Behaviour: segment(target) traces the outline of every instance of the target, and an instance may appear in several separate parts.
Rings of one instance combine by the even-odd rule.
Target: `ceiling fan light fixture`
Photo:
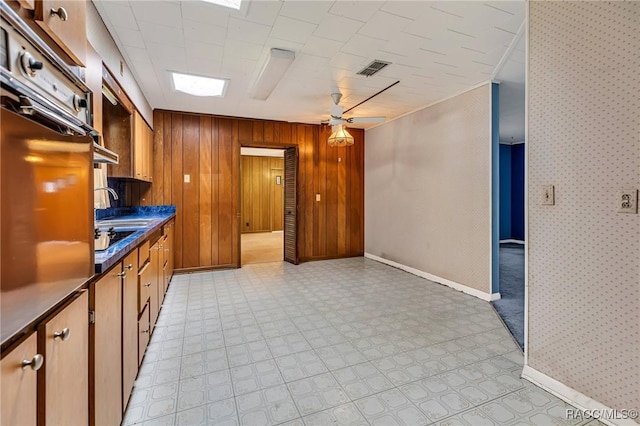
[[[329,146],[334,147],[338,147],[352,145],[354,144],[354,139],[352,135],[347,131],[345,126],[343,124],[339,129],[333,132],[329,137],[327,141]]]

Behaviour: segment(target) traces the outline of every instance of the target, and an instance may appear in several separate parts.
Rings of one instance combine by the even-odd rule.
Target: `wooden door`
[[[294,264],[298,264],[297,245],[297,202],[296,198],[297,174],[297,163],[298,157],[297,152],[297,148],[294,147],[285,149],[285,162],[284,167],[285,175],[284,202],[285,206],[284,213],[284,260]]]
[[[284,226],[284,170],[280,169],[272,168],[270,180],[271,184],[271,231],[282,231]]]
[[[112,269],[91,285],[93,311],[95,312],[95,321],[91,326],[91,370],[92,386],[90,410],[93,425],[118,426],[122,419],[122,375],[117,373],[122,372],[122,279],[123,275],[122,263],[118,263],[116,267]]]
[[[35,426],[37,421],[37,371],[42,365],[42,358],[38,359],[42,355],[37,355],[37,344],[36,333],[34,333],[3,358],[0,364],[1,378],[0,388],[1,396],[1,404],[0,425],[5,426],[18,425]]]
[[[38,381],[39,392],[44,401],[39,408],[38,420],[39,426],[52,425],[87,425],[89,421],[89,365],[88,292],[84,291],[68,305],[53,316],[41,323],[38,328],[39,349],[45,358],[45,364],[39,372]]]
[[[123,280],[122,285],[122,371],[122,402],[123,412],[127,405],[138,370],[138,325],[137,323],[139,310],[138,309],[138,249],[134,249],[124,260],[123,265],[126,275]]]

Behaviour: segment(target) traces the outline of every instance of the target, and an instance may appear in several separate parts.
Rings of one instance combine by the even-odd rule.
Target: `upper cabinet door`
[[[36,0],[35,5],[35,20],[53,39],[71,58],[76,65],[85,66],[87,52],[86,23],[86,0]]]

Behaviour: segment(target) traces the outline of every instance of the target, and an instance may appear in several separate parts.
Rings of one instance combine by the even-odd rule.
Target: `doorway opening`
[[[494,240],[497,244],[494,253],[498,258],[493,267],[497,268],[500,299],[492,302],[494,307],[520,347],[524,349],[525,333],[525,184],[525,95],[525,70],[526,50],[524,30],[516,38],[496,75],[496,80],[500,81],[498,101],[499,143],[497,154],[497,164],[494,164],[494,173],[498,173],[498,225],[494,230]]]
[[[265,148],[241,147],[241,188],[240,203],[241,207],[240,228],[240,266],[251,264],[288,261],[297,263],[295,244],[295,206],[293,212],[286,206],[295,205],[296,148]]]

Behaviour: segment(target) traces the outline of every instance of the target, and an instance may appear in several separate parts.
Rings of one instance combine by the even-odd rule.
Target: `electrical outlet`
[[[627,189],[619,191],[618,198],[618,213],[630,213],[635,214],[637,213],[637,209],[638,191],[635,189]]]
[[[190,176],[189,174],[185,174],[184,177],[184,183],[190,183]]]
[[[542,205],[554,205],[555,203],[554,189],[554,185],[543,185],[542,190]]]
[[[316,195],[316,201],[321,201],[321,196],[318,192]]]

